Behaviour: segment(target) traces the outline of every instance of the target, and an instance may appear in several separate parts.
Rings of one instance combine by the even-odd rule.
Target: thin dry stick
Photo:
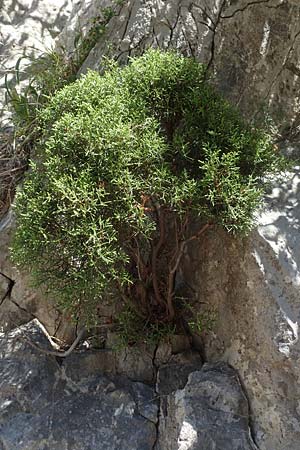
[[[172,260],[176,258],[175,262],[172,268],[170,269],[168,279],[168,283],[167,304],[169,313],[169,317],[172,321],[175,315],[174,307],[172,301],[174,286],[174,280],[175,274],[180,262],[185,248],[188,243],[195,239],[199,238],[206,230],[213,225],[208,223],[201,228],[198,233],[197,233],[184,241],[182,241],[177,252],[175,254]]]
[[[156,246],[153,247],[152,254],[151,264],[152,266],[152,282],[155,295],[156,298],[161,305],[163,302],[159,289],[157,275],[157,261],[158,255],[163,244],[165,239],[165,225],[164,221],[165,217],[164,210],[160,207],[156,208],[159,220],[159,229],[160,235],[159,240]]]
[[[78,335],[77,336],[69,348],[69,349],[63,352],[62,351],[58,351],[50,350],[42,348],[36,344],[22,331],[23,336],[30,346],[34,348],[40,352],[48,355],[57,357],[64,358],[70,355],[74,350],[82,338],[85,332],[86,332],[86,328],[82,327],[79,331]],[[97,351],[105,352],[112,351],[112,349],[110,348],[106,348],[104,349],[98,349]],[[100,326],[105,327],[106,325],[107,324],[103,324]]]
[[[10,175],[15,172],[18,171],[22,170],[24,171],[27,166],[26,165],[22,165],[24,166],[17,167],[0,173],[0,177],[1,177],[5,176]]]
[[[137,255],[133,250],[133,254],[136,261],[137,265],[138,274],[140,281],[144,281],[144,276],[146,275],[147,271],[147,266],[143,259],[141,254],[139,245],[138,241],[136,237],[134,237],[135,242],[137,250]]]
[[[30,346],[36,349],[40,352],[49,355],[64,358],[70,355],[76,347],[82,338],[86,330],[84,326],[83,328],[81,328],[77,336],[67,351],[64,352],[51,350],[44,349],[37,345],[30,339],[28,337],[24,332],[23,336]]]

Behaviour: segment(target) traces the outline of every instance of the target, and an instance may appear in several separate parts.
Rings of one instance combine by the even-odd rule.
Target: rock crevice
[[[166,343],[159,345],[153,354],[153,361],[156,371],[156,387],[137,381],[131,381],[125,374],[121,375],[112,372],[105,376],[101,370],[101,356],[98,352],[99,366],[88,365],[82,372],[81,353],[72,353],[73,361],[67,357],[61,365],[50,355],[40,353],[29,341],[41,347],[51,349],[50,341],[38,321],[34,320],[21,327],[0,335],[0,353],[1,357],[0,378],[0,432],[3,449],[26,450],[39,450],[43,449],[60,450],[72,448],[72,450],[110,450],[122,448],[122,450],[174,450],[195,449],[208,450],[212,448],[254,450],[255,446],[250,436],[248,424],[248,405],[234,369],[223,363],[202,365],[199,353],[189,350],[174,354],[170,344]]]

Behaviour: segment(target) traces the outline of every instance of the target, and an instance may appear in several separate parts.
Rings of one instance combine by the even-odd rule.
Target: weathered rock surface
[[[154,348],[143,346],[126,349],[115,350],[111,352],[105,352],[101,353],[101,350],[93,349],[85,353],[78,355],[72,355],[63,362],[67,373],[71,373],[84,374],[93,373],[97,374],[102,373],[108,375],[116,375],[125,376],[132,380],[152,384],[155,382],[156,373],[153,364],[153,354]],[[110,345],[110,341],[106,343],[106,348],[115,348]]]
[[[103,55],[115,56],[119,61],[125,62],[129,56],[139,54],[147,47],[175,48],[184,54],[194,56],[213,70],[219,87],[247,116],[257,115],[261,109],[267,107],[276,123],[289,135],[297,135],[299,105],[298,94],[300,86],[299,74],[300,31],[299,27],[300,7],[298,0],[264,0],[260,1],[238,0],[176,0],[169,2],[158,0],[129,0],[117,3],[112,0],[89,0],[77,4],[60,38],[60,42],[71,53],[74,49],[74,41],[72,37],[80,30],[84,35],[91,26],[93,18],[103,15],[103,9],[110,7],[116,12],[107,24],[105,36],[97,43],[84,63],[81,72],[89,68],[99,69]]]
[[[4,108],[4,78],[7,73],[9,79],[13,76],[16,62],[21,56],[35,57],[43,51],[48,51],[53,47],[54,39],[62,29],[75,3],[71,0],[56,0],[54,4],[48,0],[20,0],[16,1],[8,0],[2,0],[0,14],[0,121],[1,126],[7,123],[8,119],[7,111]]]
[[[252,450],[256,449],[249,432],[249,406],[235,370],[224,363],[202,365],[201,358],[195,353],[186,351],[172,356],[167,363],[154,369],[161,371],[156,389],[143,383],[129,380],[126,376],[104,376],[101,370],[101,360],[104,353],[98,352],[98,366],[84,365],[83,355],[90,352],[76,352],[59,364],[55,357],[41,352],[35,346],[50,350],[52,347],[44,328],[35,320],[4,334],[0,334],[0,448],[4,450],[115,450],[188,450]],[[176,377],[165,376],[167,368],[176,372]]]
[[[275,450],[298,450],[300,438],[299,382],[300,378],[299,362],[300,348],[298,333],[300,302],[299,296],[300,252],[299,225],[299,167],[286,177],[288,179],[270,190],[266,199],[267,203],[266,208],[259,218],[258,228],[249,239],[241,240],[235,239],[221,231],[207,234],[197,245],[191,248],[186,256],[184,275],[197,294],[196,309],[201,312],[204,306],[215,310],[217,321],[212,332],[203,336],[207,361],[224,360],[237,369],[244,384],[250,400],[254,433],[260,449]]]
[[[188,374],[195,370],[199,370],[202,365],[202,360],[198,352],[191,349],[190,343],[186,336],[182,335],[174,335],[162,342],[157,347],[153,344],[141,344],[126,348],[119,348],[119,342],[116,334],[109,332],[105,340],[105,348],[114,349],[110,352],[102,352],[92,347],[89,351],[78,354],[72,354],[62,362],[67,374],[76,374],[73,376],[86,376],[86,374],[98,374],[102,373],[110,376],[118,375],[136,381],[154,385],[156,384],[156,392],[160,394],[168,392],[168,393],[185,385],[187,381]]]
[[[250,435],[248,402],[244,394],[234,369],[224,364],[205,364],[201,370],[190,374],[187,383],[183,389],[175,391],[167,397],[166,413],[161,409],[158,445],[157,450],[253,450],[257,448]]]
[[[33,288],[31,284],[30,275],[18,270],[11,260],[9,250],[14,230],[14,220],[11,211],[0,223],[0,331],[7,331],[36,318],[45,326],[50,335],[55,336],[60,339],[69,342],[73,341],[74,337],[74,324],[64,319],[60,313],[56,309],[54,300],[45,295],[41,289]],[[9,290],[10,286],[13,289]]]
[[[153,448],[156,438],[157,407],[153,389],[141,383],[134,383],[120,379],[110,379],[100,374],[95,375],[67,373],[64,367],[60,367],[55,358],[44,354],[30,345],[30,341],[44,348],[51,348],[47,338],[37,321],[33,321],[0,337],[0,448],[6,450],[136,450],[149,450]]]
[[[177,354],[171,356],[166,363],[159,365],[157,372],[156,383],[156,392],[160,395],[164,396],[176,390],[184,388],[187,382],[189,374],[200,369],[202,366],[202,359],[198,352],[191,350],[186,350],[185,352]]]

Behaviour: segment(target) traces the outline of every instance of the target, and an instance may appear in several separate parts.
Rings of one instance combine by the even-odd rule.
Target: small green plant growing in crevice
[[[13,247],[13,257],[16,262],[30,270],[37,283],[43,283],[56,296],[60,307],[91,326],[97,322],[97,305],[105,298],[128,305],[142,323],[131,331],[132,335],[141,334],[146,329],[162,329],[176,325],[179,307],[175,293],[175,276],[186,247],[217,226],[222,226],[230,232],[247,234],[253,223],[253,212],[260,202],[264,187],[262,177],[281,168],[282,160],[276,153],[268,134],[244,121],[238,112],[207,81],[205,67],[195,61],[172,52],[149,50],[142,57],[132,59],[128,65],[122,68],[112,61],[102,75],[92,71],[57,92],[38,116],[41,138],[37,150],[37,161],[31,163],[31,170],[16,201],[17,230]],[[133,324],[128,316],[127,323]]]
[[[192,333],[200,334],[204,332],[212,331],[216,322],[216,312],[212,310],[205,310],[200,312],[196,311],[193,307],[192,309],[189,308],[192,314],[191,313],[191,317],[188,321],[188,324],[189,328]]]
[[[6,102],[12,112],[12,117],[17,133],[17,137],[29,140],[38,129],[36,120],[39,112],[47,103],[53,94],[67,84],[71,82],[75,81],[76,77],[65,55],[59,53],[53,50],[43,54],[37,59],[29,60],[25,56],[18,59],[15,68],[15,77],[10,80],[5,76],[6,96]],[[23,78],[27,79],[26,83]]]
[[[171,323],[147,322],[146,320],[142,320],[132,308],[126,306],[115,318],[117,338],[118,337],[116,348],[120,349],[135,345],[136,343],[140,344],[142,343],[148,345],[156,345],[163,340],[173,335],[176,331],[175,325]]]

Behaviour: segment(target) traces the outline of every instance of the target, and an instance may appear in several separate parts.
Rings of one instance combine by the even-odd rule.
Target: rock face
[[[125,376],[104,376],[101,366],[102,354],[98,352],[98,366],[85,365],[88,360],[81,358],[89,352],[75,354],[59,363],[53,356],[41,352],[35,346],[45,349],[51,349],[50,341],[38,321],[34,321],[0,336],[0,448],[4,450],[186,450],[256,450],[250,434],[249,423],[249,406],[234,369],[223,363],[202,366],[201,359],[197,353],[186,350],[180,354],[170,356],[171,346],[158,349],[161,366],[155,368],[158,375],[156,389],[141,382],[131,381]],[[161,357],[169,353],[168,361]],[[177,377],[171,377],[172,369]]]
[[[287,135],[296,137],[297,132],[299,105],[298,97],[300,68],[298,66],[300,47],[300,31],[299,27],[300,9],[298,0],[264,0],[260,1],[234,0],[176,0],[169,2],[158,0],[130,0],[119,2],[107,0],[92,0],[78,4],[60,38],[60,42],[71,53],[74,49],[74,41],[70,38],[80,30],[84,34],[91,26],[93,18],[102,15],[107,8],[112,8],[116,15],[108,21],[104,37],[100,39],[88,56],[82,68],[83,73],[87,68],[99,69],[103,55],[115,56],[119,61],[125,62],[129,56],[139,54],[146,48],[151,46],[169,49],[174,48],[186,55],[192,55],[212,69],[219,87],[247,116],[257,115],[262,108],[267,108],[274,120]]]
[[[0,122],[1,126],[7,123],[8,118],[7,113],[4,109],[4,78],[7,73],[9,80],[14,73],[15,65],[18,59],[23,56],[34,57],[43,51],[50,50],[54,43],[54,39],[62,29],[74,3],[72,0],[56,0],[55,4],[47,0],[22,0],[15,2],[8,0],[1,0],[0,22],[1,26],[0,33],[0,89]]]
[[[240,384],[235,371],[225,364],[205,364],[201,370],[190,374],[188,381],[184,388],[176,391],[169,395],[166,400],[165,412],[161,409],[158,450],[211,450],[216,449],[221,450],[252,450],[257,449],[250,435],[249,426],[249,416],[248,403]]]
[[[7,331],[34,318],[38,318],[41,323],[47,328],[49,334],[67,342],[71,342],[74,338],[74,325],[59,314],[55,306],[55,302],[45,295],[41,289],[33,288],[31,284],[30,276],[24,272],[20,272],[11,261],[9,249],[14,230],[14,220],[10,211],[0,223],[0,331]]]
[[[258,228],[249,239],[240,240],[232,238],[222,231],[207,234],[197,245],[189,249],[184,266],[184,276],[197,295],[195,307],[200,313],[205,306],[214,310],[217,320],[212,332],[203,336],[207,361],[224,360],[237,369],[244,384],[250,401],[254,434],[260,449],[275,450],[298,450],[300,437],[299,382],[300,378],[299,363],[300,346],[298,336],[298,329],[300,305],[299,294],[299,273],[300,259],[299,244],[299,169],[288,175],[288,180],[271,189],[266,199],[267,206],[259,218]]]
[[[0,353],[1,357],[0,378],[0,448],[6,450],[152,450],[156,439],[157,406],[153,389],[141,383],[125,382],[120,379],[111,380],[100,374],[86,377],[71,372],[67,374],[64,367],[60,367],[54,357],[41,353],[30,345],[30,341],[44,348],[50,347],[47,339],[38,322],[34,321],[0,337]]]

